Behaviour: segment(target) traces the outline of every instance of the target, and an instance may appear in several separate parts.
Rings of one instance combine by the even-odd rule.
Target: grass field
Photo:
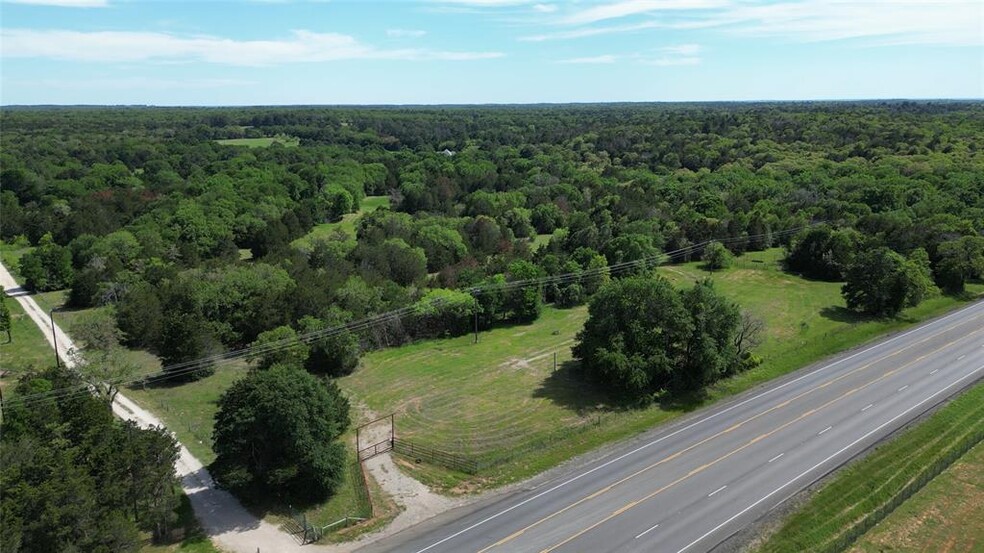
[[[368,196],[362,200],[359,211],[344,215],[341,221],[316,225],[309,233],[293,241],[292,245],[297,248],[304,249],[310,249],[312,242],[316,239],[330,237],[335,230],[342,230],[348,235],[350,240],[354,240],[356,231],[356,223],[363,214],[374,211],[380,207],[390,207],[390,196]]]
[[[17,281],[22,283],[23,279],[19,272],[19,262],[21,257],[35,248],[28,246],[23,246],[11,244],[4,242],[0,242],[0,260],[15,279]]]
[[[244,146],[251,148],[262,148],[269,147],[276,143],[281,144],[286,147],[295,147],[299,146],[299,139],[295,137],[278,136],[274,137],[254,138],[225,139],[215,141],[221,145]]]
[[[207,465],[216,458],[211,446],[211,437],[218,400],[224,391],[248,372],[248,367],[243,361],[219,365],[213,375],[191,383],[163,385],[144,388],[138,385],[124,390],[124,394],[159,417],[195,457]],[[348,478],[332,497],[324,503],[308,506],[301,510],[312,525],[321,526],[334,522],[344,517],[360,513],[360,506],[355,486],[360,484],[352,478]],[[283,506],[271,504],[249,506],[255,513],[278,525],[287,520],[287,513]],[[377,487],[373,499],[379,505],[385,505],[388,501]],[[346,443],[354,444],[354,430],[342,437]],[[350,450],[350,458],[355,459],[354,445]]]
[[[854,553],[876,553],[888,551],[905,551],[930,553],[945,552],[975,552],[984,551],[984,466],[984,443],[981,443],[962,457],[959,461],[938,476],[923,489],[904,503],[881,523],[864,535],[850,551]]]
[[[878,448],[860,461],[846,468],[819,491],[799,510],[759,549],[761,553],[820,551],[864,516],[885,503],[925,469],[946,455],[948,450],[984,425],[984,384],[978,384],[942,408],[928,419]],[[913,496],[871,533],[859,546],[861,550],[886,551],[870,540],[892,540],[912,536],[925,541],[928,550],[903,545],[899,551],[943,551],[945,542],[959,539],[981,545],[984,532],[979,518],[971,518],[974,512],[980,513],[984,507],[984,471],[977,471],[975,476],[965,481],[960,476],[974,471],[975,458],[979,468],[984,457],[979,446],[962,457],[971,465],[951,466],[950,475],[942,475],[930,483],[931,488],[923,488],[925,494]],[[933,501],[938,505],[948,505],[948,510],[934,514],[928,510]],[[950,549],[956,551],[980,551],[973,547]],[[961,520],[968,521],[968,526],[956,526]],[[963,504],[961,496],[966,496],[972,502]]]
[[[538,234],[533,237],[531,244],[531,250],[534,252],[547,245],[553,236],[552,234]]]
[[[0,386],[5,388],[14,385],[16,378],[29,367],[44,368],[55,363],[53,352],[38,326],[27,316],[18,302],[12,298],[7,298],[6,302],[11,314],[11,342],[7,342],[6,334],[0,334],[0,368],[5,374],[0,381]]]
[[[468,455],[492,465],[477,478],[423,466],[415,474],[444,492],[459,493],[520,480],[607,442],[623,438],[877,336],[956,307],[958,300],[937,296],[895,320],[863,321],[845,309],[838,283],[805,280],[779,270],[780,249],[745,255],[734,267],[712,275],[693,263],[659,268],[661,273],[682,286],[711,275],[719,290],[767,322],[766,338],[756,352],[765,360],[760,367],[711,387],[706,395],[642,409],[620,409],[608,405],[605,399],[572,375],[570,348],[587,315],[584,307],[561,311],[548,307],[535,324],[500,328],[482,333],[477,345],[471,336],[425,342],[368,353],[356,373],[340,380],[340,385],[378,414],[396,413],[398,435],[419,443]],[[553,355],[557,354],[558,370],[553,371]],[[979,293],[984,287],[977,285],[972,290]]]

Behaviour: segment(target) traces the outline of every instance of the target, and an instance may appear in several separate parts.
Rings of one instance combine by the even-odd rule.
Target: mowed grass
[[[156,415],[203,464],[210,464],[215,458],[211,445],[211,437],[218,400],[222,393],[236,381],[246,375],[248,368],[244,362],[233,362],[217,366],[214,374],[196,381],[184,383],[165,381],[155,385],[149,385],[145,388],[139,383],[124,389],[122,393]]]
[[[887,551],[954,552],[984,551],[984,443],[980,443],[970,451],[861,538],[850,551],[854,553],[877,553]]]
[[[277,136],[275,137],[249,138],[227,139],[216,140],[216,142],[223,145],[238,146],[243,146],[251,148],[264,148],[272,146],[274,144],[280,144],[286,147],[298,147],[300,142],[298,137]]]
[[[585,306],[564,311],[548,307],[534,324],[499,328],[482,333],[477,345],[470,336],[423,342],[366,354],[358,371],[340,380],[340,385],[377,414],[396,413],[397,434],[415,442],[473,457],[490,466],[475,477],[425,466],[414,473],[436,489],[456,494],[518,481],[603,444],[632,435],[835,353],[958,306],[961,301],[938,296],[892,320],[862,320],[845,309],[840,293],[841,284],[807,280],[780,271],[781,249],[743,255],[734,267],[715,273],[706,272],[698,262],[662,267],[658,271],[680,286],[688,286],[698,279],[712,277],[718,290],[767,322],[764,341],[755,352],[765,360],[760,367],[717,384],[698,397],[686,397],[636,410],[610,405],[606,398],[573,374],[570,348],[587,315]],[[557,354],[558,370],[554,372],[553,355]],[[984,288],[976,284],[971,291],[980,293]]]
[[[530,249],[535,252],[548,244],[553,236],[552,234],[537,234],[531,239]]]
[[[0,241],[0,260],[17,282],[22,283],[23,279],[19,271],[19,264],[21,257],[33,250],[34,248],[30,246],[18,245]]]
[[[7,342],[6,333],[0,333],[0,369],[5,373],[0,382],[0,386],[6,388],[15,384],[16,378],[31,368],[41,369],[54,365],[55,361],[53,351],[38,326],[30,319],[16,299],[7,297],[6,302],[11,314],[11,341]]]
[[[797,553],[805,551],[822,551],[864,517],[886,503],[922,472],[975,432],[979,432],[984,421],[984,384],[978,384],[955,399],[923,422],[881,446],[860,461],[847,467],[819,491],[799,510],[759,549],[761,553]],[[950,476],[934,479],[927,495],[950,507],[946,511],[936,513],[937,520],[942,519],[943,523],[921,524],[918,519],[904,516],[906,512],[918,515],[929,500],[916,495],[869,535],[874,539],[879,535],[886,538],[916,531],[926,539],[943,539],[930,544],[929,549],[918,549],[905,544],[899,550],[943,551],[946,541],[956,540],[959,534],[968,534],[961,537],[980,546],[982,534],[981,518],[964,518],[969,526],[955,526],[961,517],[970,517],[984,509],[984,471],[978,470],[972,480],[963,480],[958,476],[974,470],[951,468]],[[963,455],[971,464],[984,460],[980,444],[975,451]],[[861,550],[885,551],[883,548],[863,549],[874,542],[862,542]],[[971,499],[971,503],[960,503],[962,494]],[[962,551],[980,550],[973,547],[956,549]]]
[[[372,212],[381,207],[390,207],[390,196],[367,196],[360,202],[360,208],[357,212],[344,215],[341,221],[330,223],[324,223],[314,226],[309,233],[293,241],[292,246],[301,249],[310,249],[315,240],[330,238],[337,229],[346,233],[350,240],[354,240],[356,233],[356,225],[359,219],[363,214]]]
[[[154,386],[135,385],[123,390],[123,394],[158,416],[197,459],[207,466],[215,459],[211,439],[218,400],[225,391],[248,373],[249,367],[245,362],[239,361],[218,365],[213,375],[196,381],[184,383],[164,383]],[[297,508],[312,525],[323,526],[347,516],[362,514],[356,486],[362,485],[348,473],[345,481],[326,502]],[[289,517],[287,507],[272,501],[267,504],[247,505],[254,513],[277,525],[285,523]],[[349,447],[349,460],[355,460],[354,428],[341,438]],[[370,478],[370,488],[374,488],[373,500],[381,507],[387,504],[387,499]],[[355,537],[358,533],[351,529],[343,534]],[[338,539],[334,534],[328,540]]]

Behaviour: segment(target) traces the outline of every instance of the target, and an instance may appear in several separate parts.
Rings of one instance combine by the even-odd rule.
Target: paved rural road
[[[268,552],[299,553],[311,550],[300,545],[294,537],[281,531],[275,526],[252,515],[230,493],[216,488],[208,471],[183,445],[179,444],[180,448],[176,469],[183,489],[189,498],[196,515],[209,537],[225,551],[241,553]],[[0,263],[0,285],[4,286],[7,294],[18,301],[26,313],[39,327],[50,344],[57,349],[60,358],[66,366],[72,367],[75,361],[68,353],[76,346],[57,324],[53,325],[49,316],[15,280],[4,266]],[[112,406],[113,412],[122,419],[134,421],[142,427],[165,426],[162,422],[151,413],[141,408],[122,394],[117,394]],[[56,342],[52,341],[51,329],[54,329]]]
[[[938,403],[984,376],[984,301],[978,303],[872,345],[796,373],[627,444],[607,456],[511,495],[449,512],[419,526],[366,547],[360,551],[441,552],[706,552],[780,503]]]

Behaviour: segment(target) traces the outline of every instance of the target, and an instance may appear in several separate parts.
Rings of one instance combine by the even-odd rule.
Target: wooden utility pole
[[[54,348],[54,352],[56,361],[56,367],[60,367],[60,359],[58,353],[57,337],[55,329],[55,324],[53,318],[53,313],[56,308],[52,308],[49,312],[49,318],[51,323],[52,337],[52,343]]]

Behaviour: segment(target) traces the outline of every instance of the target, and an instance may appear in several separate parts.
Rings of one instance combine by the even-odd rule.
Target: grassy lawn
[[[902,488],[972,433],[979,430],[984,418],[984,384],[978,384],[948,404],[925,421],[878,448],[865,458],[843,470],[785,522],[784,526],[761,547],[762,552],[794,552],[822,550],[867,514],[873,512],[899,492]],[[951,466],[949,472],[936,478],[872,531],[858,546],[863,551],[883,551],[889,548],[874,544],[903,539],[923,540],[927,548],[914,547],[912,543],[901,544],[899,550],[914,551],[944,551],[943,545],[961,540],[971,545],[948,550],[971,551],[983,543],[979,514],[984,510],[984,449],[979,445],[962,457],[963,463]]]
[[[873,553],[887,551],[920,551],[925,552],[948,551],[959,552],[984,551],[984,453],[984,444],[982,442],[899,507],[882,522],[863,536],[850,551],[854,553]]]
[[[7,342],[6,334],[0,334],[0,369],[6,373],[0,381],[0,386],[5,388],[14,384],[17,377],[29,367],[44,368],[55,363],[53,351],[39,328],[26,314],[18,302],[12,298],[7,298],[6,302],[11,314],[11,342]]]
[[[217,366],[215,374],[197,381],[179,384],[163,383],[157,386],[133,386],[123,391],[125,395],[158,416],[195,457],[207,465],[216,459],[211,447],[211,437],[218,399],[233,383],[247,374],[248,366],[242,361]],[[327,502],[299,508],[311,524],[320,527],[345,517],[363,514],[364,508],[360,502],[356,487],[359,483],[352,474],[347,474],[346,481]],[[280,525],[288,520],[287,511],[282,504],[249,505],[254,512],[274,524]],[[380,507],[388,502],[377,488],[372,498]],[[354,428],[342,438],[347,443],[354,444]],[[355,458],[354,446],[350,450],[350,460]],[[355,535],[352,528],[342,535]],[[329,535],[328,540],[337,539],[336,535]]]
[[[32,246],[22,246],[0,241],[0,261],[8,270],[18,283],[22,283],[23,279],[19,272],[19,264],[20,258],[34,249]]]
[[[361,201],[359,211],[344,215],[341,221],[316,225],[308,234],[293,241],[292,245],[297,248],[304,249],[310,249],[313,240],[320,238],[329,238],[335,230],[343,230],[351,239],[355,239],[356,223],[363,214],[374,211],[380,207],[390,207],[390,196],[368,196]]]
[[[122,391],[123,394],[158,416],[196,458],[206,465],[212,462],[215,456],[211,448],[211,437],[214,416],[217,410],[217,400],[225,390],[248,372],[245,362],[234,362],[217,366],[213,375],[194,382],[183,383],[163,382],[145,389],[139,385],[132,386]]]
[[[227,139],[217,140],[216,142],[223,145],[238,146],[245,146],[251,148],[262,148],[269,147],[276,143],[281,144],[286,147],[295,147],[299,146],[299,139],[295,137],[280,136],[274,137],[252,138]]]
[[[553,234],[538,234],[533,237],[531,244],[531,250],[535,252],[542,247],[547,245],[552,238]]]
[[[693,263],[663,267],[658,271],[683,287],[710,275],[719,290],[767,322],[766,337],[756,352],[765,360],[760,367],[713,386],[704,397],[679,399],[673,403],[641,409],[620,409],[607,405],[605,399],[572,375],[570,346],[586,317],[586,307],[564,310],[547,307],[539,320],[530,325],[505,327],[482,333],[477,345],[471,336],[431,341],[368,353],[356,373],[340,380],[341,386],[379,415],[395,412],[399,436],[424,444],[478,458],[491,466],[475,477],[420,465],[414,474],[441,491],[461,493],[520,480],[612,440],[624,438],[842,350],[959,306],[958,299],[936,297],[890,321],[865,321],[845,310],[838,283],[810,281],[780,271],[781,249],[744,255],[732,268],[712,274]],[[554,371],[553,355],[557,354],[558,370]],[[984,290],[979,284],[972,289],[976,294]]]

